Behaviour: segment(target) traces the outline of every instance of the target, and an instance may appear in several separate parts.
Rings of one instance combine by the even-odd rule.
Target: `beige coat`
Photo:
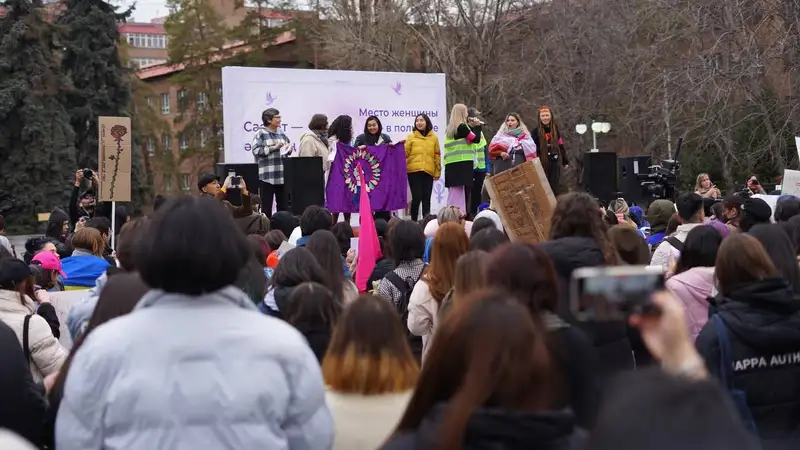
[[[17,291],[0,290],[0,320],[10,327],[16,334],[21,346],[23,341],[23,335],[24,319],[26,315],[32,315],[29,324],[29,345],[31,357],[30,368],[35,382],[39,382],[59,369],[69,354],[53,335],[50,327],[44,318],[35,314],[36,305],[30,297],[24,296],[25,303],[23,304]]]
[[[424,363],[428,349],[430,348],[435,330],[438,324],[438,311],[439,305],[431,294],[427,282],[421,279],[415,284],[409,299],[407,327],[412,334],[423,337],[423,341],[422,362]]]
[[[323,164],[323,171],[325,175],[325,179],[327,179],[327,174],[330,169],[331,164],[328,160],[329,152],[328,146],[321,141],[314,132],[310,131],[301,134],[299,146],[299,157],[321,157]]]

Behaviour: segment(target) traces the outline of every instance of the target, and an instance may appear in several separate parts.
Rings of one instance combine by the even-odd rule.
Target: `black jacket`
[[[558,314],[566,321],[579,327],[590,339],[598,352],[600,375],[605,378],[621,371],[635,368],[632,354],[632,348],[627,332],[627,325],[623,322],[578,322],[571,313],[569,304],[570,298],[570,279],[573,271],[579,268],[601,266],[606,263],[601,250],[593,238],[582,237],[567,237],[545,242],[540,245],[550,257],[554,264],[559,281],[560,293]]]
[[[4,323],[0,321],[0,388],[0,429],[8,429],[37,445],[41,444],[46,405],[43,388],[34,382],[22,349],[15,332]]]
[[[774,278],[744,285],[726,298],[718,298],[716,302],[716,312],[725,324],[731,347],[735,388],[745,391],[749,408],[752,413],[765,449],[800,448],[800,297],[794,294],[790,286],[782,279]],[[709,320],[698,336],[696,345],[712,376],[720,377],[720,348],[718,336],[713,321]]]
[[[509,411],[480,408],[469,418],[462,450],[576,450],[582,448],[585,439],[582,433],[576,431],[572,415],[567,412],[554,412],[531,414]],[[383,450],[420,450],[435,449],[441,421],[446,411],[447,405],[436,405],[423,420],[418,429],[411,432],[404,432],[394,436],[384,445]]]
[[[599,400],[599,381],[596,376],[599,363],[597,352],[584,332],[574,325],[548,330],[547,337],[547,344],[558,370],[558,376],[564,383],[564,397],[559,406],[571,408],[575,415],[576,424],[589,430],[593,427],[597,412]]]

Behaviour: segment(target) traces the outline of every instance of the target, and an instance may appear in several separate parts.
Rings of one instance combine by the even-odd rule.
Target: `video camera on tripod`
[[[655,199],[666,199],[674,201],[677,195],[675,187],[679,178],[680,164],[678,158],[682,146],[683,138],[678,138],[677,148],[673,159],[663,160],[661,164],[657,165],[651,165],[649,168],[649,173],[637,175],[640,181],[642,192],[648,197]]]

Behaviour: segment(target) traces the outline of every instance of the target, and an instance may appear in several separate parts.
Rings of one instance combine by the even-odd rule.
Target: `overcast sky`
[[[151,19],[158,17],[166,16],[168,14],[166,6],[166,0],[114,0],[113,3],[118,5],[121,7],[129,7],[135,3],[136,7],[134,11],[132,20],[136,22],[150,22]]]

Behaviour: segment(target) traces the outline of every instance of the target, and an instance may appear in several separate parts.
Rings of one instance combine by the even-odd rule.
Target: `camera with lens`
[[[92,180],[93,175],[93,171],[92,170],[88,168],[84,168],[83,171],[83,177],[88,180]]]
[[[645,196],[655,199],[667,199],[675,202],[677,195],[675,187],[679,176],[680,166],[678,159],[683,141],[683,137],[679,137],[674,157],[671,159],[663,160],[661,164],[649,166],[650,172],[645,174],[638,174],[642,191]]]

